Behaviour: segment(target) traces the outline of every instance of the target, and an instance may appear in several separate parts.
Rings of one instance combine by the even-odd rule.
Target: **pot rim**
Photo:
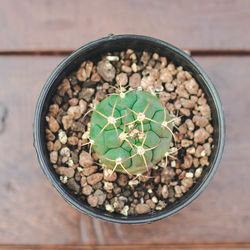
[[[81,212],[99,219],[110,222],[125,224],[133,224],[150,223],[165,218],[178,212],[189,204],[199,196],[200,194],[206,187],[214,175],[217,169],[223,153],[225,141],[225,125],[223,108],[218,94],[211,80],[195,60],[183,51],[168,43],[158,39],[147,36],[137,35],[132,34],[116,35],[111,34],[106,37],[90,42],[82,46],[65,58],[53,71],[47,80],[40,93],[35,110],[33,125],[33,131],[34,145],[40,165],[44,173],[63,198],[72,206]],[[163,213],[156,212],[153,214],[141,216],[124,216],[124,218],[116,218],[101,211],[99,213],[82,205],[67,192],[65,190],[56,178],[52,173],[49,166],[46,162],[43,156],[43,151],[41,141],[41,132],[40,134],[42,112],[45,99],[52,85],[57,77],[62,73],[66,66],[72,63],[85,49],[98,46],[107,41],[118,41],[124,39],[136,39],[153,42],[165,47],[167,47],[174,53],[178,54],[186,59],[190,65],[196,69],[209,90],[209,91],[216,106],[218,121],[218,145],[214,159],[214,163],[210,168],[208,174],[203,178],[202,182],[194,192],[190,196],[187,200],[185,200],[172,209]]]

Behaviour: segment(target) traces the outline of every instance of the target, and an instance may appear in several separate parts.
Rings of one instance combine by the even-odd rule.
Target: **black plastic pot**
[[[222,106],[219,97],[215,88],[211,81],[206,74],[196,62],[191,57],[181,50],[163,41],[150,37],[134,35],[109,35],[109,36],[89,43],[83,46],[74,52],[60,63],[52,73],[45,84],[42,90],[36,107],[34,119],[34,143],[40,164],[43,171],[50,181],[68,203],[80,211],[91,216],[110,222],[134,224],[143,223],[150,223],[154,221],[162,219],[176,213],[194,200],[205,188],[213,176],[218,166],[223,153],[225,134],[224,116]],[[154,212],[145,215],[131,216],[126,217],[119,214],[111,214],[89,206],[76,198],[60,181],[57,175],[49,162],[49,154],[46,147],[45,136],[45,115],[52,96],[63,78],[78,68],[82,61],[90,59],[92,60],[107,52],[126,50],[129,48],[139,51],[145,50],[146,51],[156,52],[172,61],[177,65],[181,65],[186,70],[190,71],[205,93],[207,97],[212,113],[214,132],[214,148],[210,157],[210,166],[205,168],[202,175],[197,183],[182,197],[174,203],[168,206],[163,211]]]

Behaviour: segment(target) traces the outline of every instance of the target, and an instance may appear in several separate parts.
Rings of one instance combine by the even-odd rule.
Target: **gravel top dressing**
[[[211,112],[206,97],[191,73],[184,70],[182,66],[169,62],[167,58],[147,51],[139,52],[130,49],[126,51],[109,53],[103,56],[96,61],[84,61],[78,70],[66,77],[58,87],[51,101],[46,117],[47,124],[46,131],[47,147],[51,165],[59,176],[61,182],[84,203],[112,213],[117,213],[127,216],[133,216],[161,210],[181,197],[190,189],[202,174],[204,168],[209,167],[209,157],[213,148],[213,128],[211,118]],[[114,158],[118,155],[125,158]],[[164,120],[159,119],[164,116]]]

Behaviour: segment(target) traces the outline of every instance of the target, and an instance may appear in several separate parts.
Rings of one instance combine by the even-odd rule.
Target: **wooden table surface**
[[[8,113],[5,122],[5,129],[0,135],[0,249],[32,249],[36,246],[41,249],[55,249],[54,243],[61,249],[110,249],[110,244],[115,249],[163,249],[167,247],[171,249],[205,249],[250,248],[250,91],[250,0],[211,0],[207,1],[195,0],[191,1],[181,0],[172,1],[160,0],[104,0],[88,1],[44,0],[40,1],[24,0],[0,0],[0,101],[6,105]],[[129,33],[148,35],[170,42],[178,47],[190,50],[193,57],[206,71],[216,86],[222,101],[225,113],[227,131],[224,155],[216,175],[203,193],[189,206],[177,214],[161,221],[146,225],[122,225],[106,223],[81,214],[67,204],[53,188],[40,169],[33,146],[32,129],[33,113],[38,96],[46,79],[59,62],[72,51],[89,41],[105,36],[110,33],[119,34]]]

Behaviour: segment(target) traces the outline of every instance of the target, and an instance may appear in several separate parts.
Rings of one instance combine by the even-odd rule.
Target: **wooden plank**
[[[249,132],[250,116],[249,77],[250,57],[196,57],[197,61],[203,66],[214,82],[221,96],[225,112],[227,127],[226,145],[223,159],[217,172],[211,183],[198,199],[178,214],[161,221],[145,225],[116,225],[93,219],[94,228],[98,228],[95,238],[99,244],[158,244],[196,242],[226,242],[237,241],[248,242],[250,239],[250,214],[249,209],[250,205],[249,194],[250,171],[249,164],[250,136]],[[84,243],[90,244],[92,242],[83,236],[82,238]]]
[[[51,186],[40,169],[33,146],[32,130],[33,114],[35,105],[40,91],[50,71],[61,61],[61,57],[0,57],[0,73],[1,77],[0,88],[0,101],[6,105],[8,110],[4,132],[0,134],[0,187],[0,242],[3,243],[66,243],[80,243],[79,217],[79,213],[68,205]]]
[[[61,61],[62,57],[38,56],[0,56],[0,73],[1,77],[0,99],[8,108],[5,131],[0,136],[0,168],[1,172],[0,179],[0,239],[0,243],[33,244],[47,244],[80,243],[80,236],[84,244],[169,244],[229,242],[250,242],[249,184],[250,178],[249,157],[249,145],[250,137],[249,132],[250,115],[249,111],[250,100],[248,94],[250,57],[196,57],[198,61],[210,75],[221,95],[225,110],[227,125],[227,143],[222,163],[215,177],[204,193],[193,203],[178,214],[162,221],[147,225],[117,225],[94,220],[87,216],[81,216],[81,222],[79,222],[79,213],[68,205],[51,186],[40,170],[32,144],[32,123],[34,107],[40,91],[46,79],[55,66]]]
[[[21,249],[30,250],[35,249],[52,250],[56,249],[57,250],[113,250],[128,250],[126,249],[135,250],[148,250],[181,249],[189,250],[194,249],[198,249],[202,250],[209,249],[221,249],[219,250],[228,249],[242,249],[250,247],[250,243],[205,243],[207,244],[202,243],[194,244],[191,243],[187,244],[173,244],[143,245],[101,245],[103,246],[97,245],[0,245],[0,250],[23,250]]]
[[[119,0],[96,0],[98,1],[78,0],[71,1],[63,0],[49,0],[39,1],[25,0],[21,1],[17,0],[0,0],[0,51],[19,51],[36,50],[55,51],[53,50],[65,51],[74,50],[89,41],[108,35],[109,33],[120,34],[132,33],[153,36],[169,42],[181,48],[204,50],[214,49],[217,50],[223,49],[230,50],[250,50],[250,36],[248,31],[250,20],[250,4],[248,0],[242,0],[238,1],[230,0],[223,0],[219,1],[215,0],[206,1],[194,0],[191,2],[184,0],[170,1],[172,0],[132,0],[127,1]]]

